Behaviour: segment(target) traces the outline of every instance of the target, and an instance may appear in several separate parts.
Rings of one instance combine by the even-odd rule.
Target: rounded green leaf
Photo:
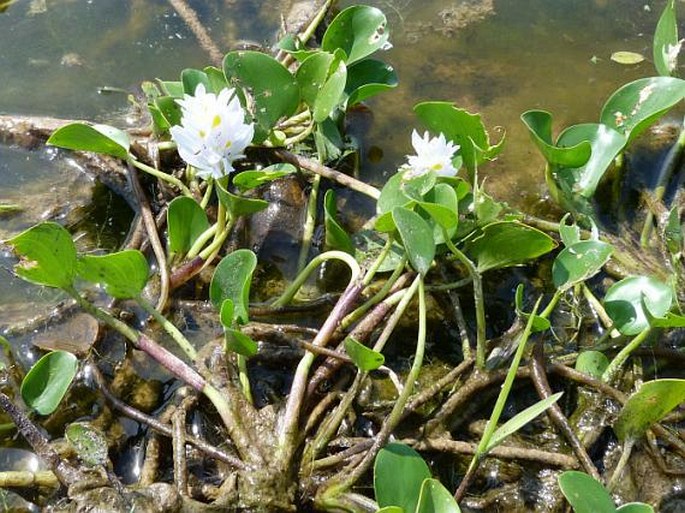
[[[643,436],[647,429],[660,420],[671,411],[685,401],[685,380],[679,379],[660,379],[643,383],[639,389],[628,398],[621,411],[614,426],[614,430],[621,441],[630,440],[635,440]]]
[[[561,190],[568,190],[587,198],[592,197],[601,179],[618,154],[623,150],[627,142],[624,135],[603,124],[589,123],[571,126],[561,133],[557,142],[557,146],[576,146],[587,143],[591,146],[591,156],[583,165],[575,167],[567,166],[553,166],[552,172],[556,180],[566,182],[566,186]]]
[[[660,76],[670,76],[677,67],[677,55],[673,55],[674,51],[680,49],[678,38],[678,31],[676,13],[675,0],[667,0],[666,4],[658,22],[654,35],[653,48],[653,58],[655,67]]]
[[[215,184],[217,195],[219,200],[230,214],[234,217],[245,215],[249,215],[260,211],[268,207],[268,202],[264,200],[236,195],[228,191],[218,180]]]
[[[149,275],[149,267],[145,257],[139,250],[125,250],[118,252],[99,256],[91,255],[85,255],[79,258],[78,265],[78,275],[84,280],[103,285],[107,293],[114,298],[127,299],[138,297],[146,285]]]
[[[661,76],[641,79],[628,83],[620,88],[608,99],[603,108],[600,117],[602,123],[624,134],[628,140],[632,140],[657,119],[685,97],[685,81],[678,78]]]
[[[575,513],[613,513],[617,510],[609,494],[600,483],[587,474],[577,471],[566,471],[559,476],[558,481],[563,494],[566,498],[573,508]]]
[[[645,57],[641,54],[636,52],[628,51],[617,51],[612,53],[610,57],[611,60],[617,63],[625,65],[632,65],[640,63],[644,61]]]
[[[567,167],[578,167],[584,165],[590,157],[591,153],[590,143],[587,141],[581,141],[574,145],[568,144],[560,144],[554,145],[552,141],[552,117],[549,112],[540,110],[531,110],[521,114],[521,119],[528,129],[531,136],[534,142],[546,160],[551,165],[557,165]]]
[[[384,356],[380,353],[362,344],[352,337],[347,337],[344,342],[345,349],[347,353],[359,369],[366,372],[378,369],[380,367],[384,364]]]
[[[348,67],[347,72],[347,81],[345,87],[345,92],[348,96],[348,108],[386,90],[397,87],[398,83],[397,74],[392,66],[384,62],[372,59],[365,59]]]
[[[388,40],[389,35],[386,29],[387,21],[384,13],[375,7],[358,5],[349,7],[338,14],[329,25],[322,40],[322,50],[332,53],[341,48],[347,56],[346,63],[351,64],[368,56],[383,46]]]
[[[374,472],[374,488],[376,501],[380,507],[395,506],[402,508],[406,512],[415,512],[417,506],[422,485],[425,479],[431,478],[430,470],[421,456],[411,448],[403,444],[397,443],[390,443],[385,448],[381,449],[375,459]]]
[[[445,183],[438,183],[423,197],[424,201],[417,202],[431,217],[436,222],[440,229],[440,235],[439,239],[442,239],[442,231],[443,227],[451,237],[456,230],[458,225],[458,200],[457,193],[453,187]],[[439,243],[444,241],[440,240]]]
[[[616,328],[624,335],[636,335],[650,326],[648,314],[645,310],[645,305],[649,310],[649,314],[654,317],[664,317],[671,307],[673,300],[672,290],[669,286],[652,277],[639,276],[626,278],[611,286],[604,297],[604,306],[608,315],[613,321]]]
[[[257,144],[264,141],[278,120],[291,115],[296,111],[300,101],[300,94],[298,84],[290,71],[272,57],[260,52],[242,50],[227,53],[223,62],[223,70],[229,84],[233,87],[237,87],[250,94],[254,104],[253,114],[257,123],[254,140]]]
[[[475,237],[466,242],[464,248],[465,252],[476,261],[479,272],[521,264],[545,254],[554,249],[557,244],[550,236],[537,229],[515,221],[501,221],[484,226]]]
[[[65,431],[65,436],[67,440],[74,449],[81,460],[88,466],[95,466],[106,465],[108,458],[108,446],[107,439],[101,431],[89,424],[84,422],[77,422],[68,425]]]
[[[251,170],[241,172],[233,176],[233,184],[242,191],[250,190],[287,175],[297,172],[297,169],[292,164],[286,163],[277,163],[260,170]]]
[[[572,245],[562,250],[556,258],[552,268],[553,282],[556,287],[565,290],[576,284],[586,280],[598,273],[611,256],[613,249],[611,245],[600,241],[588,240],[584,240]]]
[[[78,360],[75,355],[65,351],[53,351],[43,356],[29,371],[24,378],[21,385],[21,394],[25,404],[42,415],[48,415],[56,409],[63,398],[76,374],[78,366]]]
[[[181,71],[181,80],[184,93],[191,96],[195,96],[196,89],[199,84],[204,84],[206,92],[212,92],[213,90],[209,80],[209,78],[205,72],[197,69],[188,68]]]
[[[52,222],[46,222],[35,226],[7,241],[21,261],[14,268],[15,273],[26,281],[40,285],[59,288],[67,288],[72,286],[76,271],[76,248],[68,231],[60,225]]]
[[[248,322],[249,294],[252,276],[257,264],[257,257],[252,251],[245,249],[240,249],[229,254],[220,261],[215,270],[210,285],[210,299],[216,308],[221,308],[226,299],[232,300],[235,311],[235,318],[238,322],[243,324]]]
[[[329,189],[324,196],[324,215],[325,237],[325,245],[327,249],[338,250],[344,251],[354,256],[354,246],[350,237],[340,225],[336,219],[337,213],[336,197],[334,190]]]
[[[310,108],[314,108],[319,92],[328,78],[330,69],[335,57],[333,53],[323,52],[318,52],[306,58],[302,63],[298,69],[295,76],[300,89],[302,100],[305,101]]]
[[[127,133],[116,128],[106,125],[91,125],[76,122],[66,125],[60,128],[53,133],[47,141],[47,144],[67,149],[82,151],[88,151],[105,154],[124,159],[126,159],[128,155],[130,144],[129,138]]]
[[[451,492],[446,489],[437,479],[430,478],[424,480],[421,487],[419,501],[416,513],[462,513]]]
[[[589,375],[596,379],[601,379],[602,376],[609,364],[608,358],[602,352],[589,350],[590,351],[584,351],[580,353],[576,361],[575,368],[579,371]]]
[[[209,228],[209,222],[206,214],[202,207],[192,198],[183,196],[175,198],[169,203],[167,211],[168,242],[170,252],[175,253],[183,254],[187,252],[198,237]]]
[[[396,226],[406,251],[409,260],[413,268],[422,275],[426,276],[435,255],[435,244],[433,236],[433,230],[429,224],[418,214],[410,210],[403,207],[396,207],[392,212],[392,218]]]

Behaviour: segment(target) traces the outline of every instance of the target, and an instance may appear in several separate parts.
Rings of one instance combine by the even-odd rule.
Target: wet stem
[[[151,175],[160,180],[168,183],[180,189],[184,196],[193,197],[192,193],[184,183],[175,176],[168,174],[137,160],[133,156],[129,155],[128,162],[135,167]]]

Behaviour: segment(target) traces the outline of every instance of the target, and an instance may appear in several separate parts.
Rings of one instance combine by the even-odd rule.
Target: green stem
[[[186,256],[186,260],[191,260],[197,256],[203,248],[208,241],[216,234],[218,227],[218,223],[214,223],[214,224],[197,237],[197,238],[189,250]]]
[[[227,217],[227,212],[224,206],[220,202],[217,214],[217,229],[212,243],[203,249],[198,255],[205,261],[205,265],[213,259],[219,251],[230,232],[233,226],[234,220],[232,216]]]
[[[313,179],[308,201],[305,224],[303,229],[302,242],[298,259],[297,272],[300,273],[305,267],[309,253],[316,224],[317,210],[318,195],[320,187],[320,175],[315,175]]]
[[[617,463],[613,473],[607,485],[607,489],[610,494],[613,491],[619,480],[627,464],[632,451],[632,448],[636,440],[629,438],[624,441],[623,448],[619,461]]]
[[[197,355],[196,350],[180,330],[163,315],[149,302],[140,295],[136,300],[140,306],[158,322],[173,339],[177,344],[181,348],[191,361],[194,361]]]
[[[247,360],[245,356],[238,354],[237,357],[237,361],[239,373],[239,379],[244,394],[246,398],[250,404],[254,405],[254,401],[249,380],[247,369]]]
[[[142,162],[129,155],[128,162],[137,168],[151,175],[180,189],[185,196],[192,197],[192,194],[188,187],[175,176],[165,173]]]
[[[564,292],[560,289],[557,289],[549,302],[544,310],[540,313],[539,317],[547,319],[552,312],[554,308],[555,308]]]
[[[276,308],[283,307],[290,303],[299,289],[305,282],[313,271],[320,265],[326,261],[331,260],[340,260],[346,263],[349,267],[352,273],[350,282],[356,282],[361,274],[361,270],[354,257],[342,251],[329,251],[318,255],[312,259],[304,269],[278,299],[272,303],[272,307]]]
[[[483,370],[485,363],[486,326],[484,300],[481,277],[477,269],[471,260],[462,252],[456,247],[445,230],[443,230],[444,237],[447,247],[466,268],[469,275],[473,283],[474,303],[476,314],[476,367]]]
[[[207,186],[200,204],[200,205],[204,211],[205,210],[210,201],[211,197],[214,187],[214,181],[210,179],[207,183]]]
[[[651,331],[651,327],[647,327],[631,340],[614,358],[607,367],[602,376],[602,382],[611,383],[622,366],[632,353],[635,350],[646,340]]]

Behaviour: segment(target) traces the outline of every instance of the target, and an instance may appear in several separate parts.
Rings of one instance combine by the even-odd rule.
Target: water
[[[552,111],[557,129],[575,122],[596,120],[604,99],[622,83],[655,73],[649,61],[652,33],[663,3],[640,0],[443,0],[435,1],[381,0],[370,2],[388,13],[393,49],[381,56],[396,66],[401,86],[372,102],[373,116],[363,143],[362,178],[381,185],[411,151],[410,130],[420,127],[410,111],[415,103],[429,99],[449,100],[473,112],[480,112],[495,141],[506,131],[507,143],[502,157],[482,169],[491,193],[519,205],[544,201],[543,164],[518,118],[526,109],[541,108]],[[2,72],[0,112],[95,120],[125,126],[129,106],[126,94],[100,94],[99,87],[110,86],[132,92],[141,81],[159,78],[174,79],[184,67],[202,67],[208,57],[166,0],[143,0],[96,2],[89,0],[17,0],[0,17],[0,68]],[[66,219],[75,207],[87,208],[93,194],[88,187],[71,187],[84,179],[45,152],[34,154],[0,147],[0,201],[15,201],[28,209],[16,219],[0,219],[2,238],[44,218]],[[271,46],[280,21],[277,7],[265,0],[190,1],[219,46],[227,49],[243,38]],[[10,302],[36,296],[24,290],[3,269],[0,290],[0,326],[6,321]],[[649,59],[637,66],[622,66],[609,60],[612,51],[625,50],[641,52]],[[52,188],[53,213],[27,208],[42,203],[41,195]],[[106,238],[107,218],[92,229],[105,238],[95,237],[94,247]],[[0,255],[0,267],[9,268],[11,259]]]

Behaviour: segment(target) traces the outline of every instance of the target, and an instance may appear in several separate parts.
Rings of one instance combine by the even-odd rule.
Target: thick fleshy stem
[[[165,173],[146,164],[132,157],[130,157],[127,161],[135,167],[151,175],[160,180],[168,183],[180,189],[185,196],[193,197],[192,193],[184,183],[175,176]]]

